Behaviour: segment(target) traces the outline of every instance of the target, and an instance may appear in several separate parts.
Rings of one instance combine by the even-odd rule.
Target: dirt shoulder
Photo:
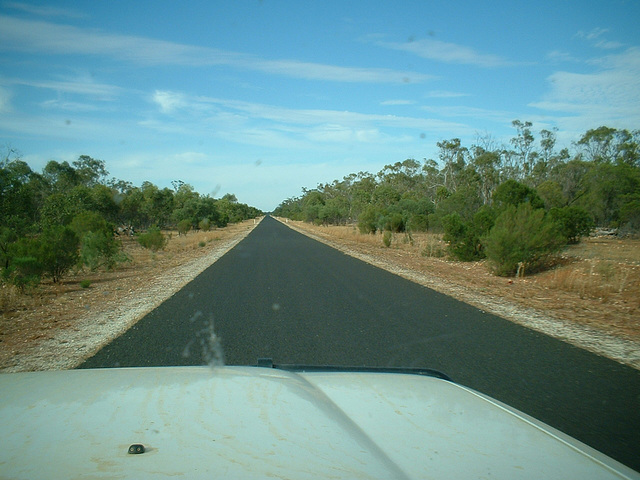
[[[0,372],[9,372],[68,369],[76,366],[129,328],[145,315],[170,297],[242,240],[260,221],[250,220],[208,232],[198,232],[179,237],[174,232],[165,250],[155,253],[145,250],[132,238],[123,238],[123,249],[131,260],[111,272],[77,272],[67,276],[61,284],[43,283],[36,293],[29,296],[23,295],[7,299],[8,292],[3,292],[2,315],[0,319]],[[82,288],[81,281],[91,281],[89,288]]]
[[[506,279],[491,275],[483,262],[464,263],[422,256],[424,246],[410,245],[397,242],[390,249],[383,246],[381,240],[372,242],[349,227],[327,227],[279,219],[291,228],[354,257],[420,284],[517,323],[563,340],[580,347],[636,368],[640,370],[640,310],[638,306],[638,299],[588,298],[583,294],[557,288],[543,276],[536,278]],[[633,283],[636,279],[626,276],[626,280]]]

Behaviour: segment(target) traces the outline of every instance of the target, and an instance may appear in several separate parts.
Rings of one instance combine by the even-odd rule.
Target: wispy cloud
[[[34,5],[21,2],[15,2],[8,1],[2,2],[2,6],[8,9],[14,9],[34,15],[46,17],[56,17],[79,18],[86,18],[86,15],[75,10],[59,8],[51,6],[41,5]]]
[[[267,120],[287,124],[299,126],[304,125],[337,125],[361,129],[377,128],[382,126],[403,128],[430,129],[440,131],[458,128],[462,125],[439,120],[403,116],[374,114],[347,111],[314,109],[294,109],[250,102],[207,98],[199,98],[200,101],[214,103],[230,111],[241,112],[246,118]]]
[[[428,92],[425,96],[425,98],[457,98],[469,96],[471,95],[466,93],[448,91],[444,90],[435,90]]]
[[[50,99],[52,100],[47,100],[41,103],[40,106],[46,109],[71,112],[89,112],[102,111],[103,109],[94,104],[91,104],[79,102],[66,101],[58,99]]]
[[[610,31],[607,29],[597,27],[587,32],[581,31],[576,33],[575,37],[586,40],[591,43],[597,48],[610,50],[620,48],[624,46],[624,44],[616,41],[611,41],[601,37]]]
[[[236,143],[258,145],[271,148],[294,148],[307,149],[318,143],[376,145],[406,141],[417,138],[420,132],[428,131],[447,135],[452,131],[468,131],[468,126],[455,122],[431,118],[376,114],[324,109],[296,109],[245,101],[186,95],[182,92],[154,92],[153,101],[162,113],[175,116],[175,120],[163,118],[146,120],[144,126],[157,131],[187,133],[203,133]]]
[[[42,81],[11,78],[4,78],[0,79],[0,83],[18,85],[22,85],[37,88],[53,90],[59,93],[66,93],[90,96],[90,97],[101,100],[109,100],[119,95],[122,91],[121,87],[107,84],[97,83],[90,79],[82,77],[58,80],[46,80]]]
[[[432,76],[410,71],[397,71],[392,69],[339,66],[284,59],[264,59],[252,55],[213,48],[182,44],[136,36],[111,34],[98,30],[92,30],[46,22],[23,20],[6,16],[0,16],[0,49],[62,55],[75,54],[107,56],[117,61],[128,61],[148,65],[171,65],[199,67],[221,65],[302,79],[344,82],[391,83],[418,83],[430,80]]]
[[[415,102],[411,100],[397,99],[393,99],[391,100],[387,100],[380,102],[380,105],[387,106],[409,105],[415,104]]]
[[[547,53],[545,57],[548,61],[556,63],[565,62],[579,62],[580,60],[568,52],[558,50],[554,50]]]
[[[409,52],[423,58],[447,63],[473,65],[481,67],[497,67],[511,65],[514,63],[498,55],[481,53],[467,46],[442,41],[430,38],[426,38],[403,43],[378,41],[375,44],[388,48]]]
[[[599,69],[592,73],[577,73],[559,70],[548,77],[550,89],[543,99],[530,105],[541,109],[566,113],[587,118],[591,125],[614,124],[618,126],[622,118],[627,123],[626,128],[636,128],[640,123],[640,47],[631,47],[622,53],[609,55],[589,61]]]
[[[602,28],[596,27],[587,32],[580,30],[574,35],[578,38],[589,40],[596,40],[610,30]]]
[[[444,117],[473,118],[483,119],[483,121],[490,120],[505,124],[507,124],[516,118],[515,113],[506,111],[457,105],[458,106],[426,106],[420,107],[424,110]]]
[[[0,87],[0,113],[4,113],[9,112],[12,110],[10,102],[11,96],[10,91],[2,87]]]

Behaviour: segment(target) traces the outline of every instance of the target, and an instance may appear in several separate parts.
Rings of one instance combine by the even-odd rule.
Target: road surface
[[[430,367],[448,374],[453,380],[492,396],[543,421],[640,471],[640,372],[480,310],[355,259],[292,230],[267,216],[244,240],[184,288],[83,364],[79,368],[178,365],[201,365],[221,356],[228,365],[254,365],[259,357],[271,357],[275,363]]]

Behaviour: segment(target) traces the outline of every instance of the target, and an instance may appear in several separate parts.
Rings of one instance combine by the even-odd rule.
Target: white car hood
[[[0,477],[21,479],[128,478],[270,478],[384,479],[545,478],[640,478],[635,472],[555,430],[478,393],[448,381],[416,375],[371,373],[297,373],[257,367],[159,367],[0,374]],[[144,454],[128,454],[131,444],[145,445]]]

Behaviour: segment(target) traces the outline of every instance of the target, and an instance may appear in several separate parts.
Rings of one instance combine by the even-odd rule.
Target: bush
[[[123,255],[120,255],[121,244],[114,238],[113,231],[113,226],[106,222],[102,216],[94,212],[82,212],[74,217],[70,226],[80,240],[80,251],[79,253],[81,264],[88,266],[92,271],[102,266],[112,268],[117,262],[127,258]]]
[[[523,203],[517,206],[509,205],[497,218],[494,225],[489,234],[482,238],[486,255],[489,260],[492,271],[496,274],[502,276],[514,275],[518,270],[518,266],[521,262],[528,273],[542,269],[552,255],[560,250],[565,243],[565,239],[555,222],[546,216],[544,209],[533,209],[529,203]]]
[[[54,226],[46,229],[38,238],[32,239],[24,239],[23,247],[27,249],[29,255],[16,255],[13,259],[14,265],[17,258],[24,257],[31,258],[21,267],[33,272],[36,267],[43,273],[49,275],[56,284],[68,270],[77,263],[79,242],[77,235],[69,227],[59,226]]]
[[[482,207],[476,212],[471,221],[465,222],[458,213],[453,213],[442,218],[444,233],[443,240],[448,243],[448,250],[451,255],[461,261],[474,261],[485,257],[484,248],[481,239],[493,226],[495,215],[493,211],[488,207]]]
[[[622,199],[624,203],[620,209],[620,232],[623,234],[634,234],[640,232],[640,194],[635,194],[631,195],[625,195]]]
[[[146,233],[139,235],[138,240],[139,244],[145,248],[155,252],[162,249],[167,245],[168,239],[162,233],[158,227],[151,227]]]
[[[204,218],[204,219],[200,221],[198,226],[200,230],[205,231],[205,232],[210,230],[211,226],[211,220],[210,222],[209,218]]]
[[[375,207],[370,206],[358,217],[358,228],[361,234],[373,234],[377,231],[377,227],[378,213]]]
[[[386,247],[390,247],[393,235],[392,232],[387,230],[387,231],[384,232],[383,237],[383,243]]]
[[[84,289],[86,289],[90,287],[91,283],[91,281],[89,280],[82,280],[80,283],[80,287]]]
[[[497,187],[493,195],[494,202],[500,207],[505,207],[509,205],[513,206],[517,206],[522,203],[529,203],[535,208],[544,208],[544,203],[536,191],[523,184],[512,179],[508,179]]]
[[[108,224],[102,216],[95,212],[85,211],[75,216],[71,222],[70,227],[81,240],[87,233],[94,232],[104,232],[109,234],[113,234],[113,227]]]
[[[584,208],[576,206],[568,206],[561,208],[552,208],[549,212],[550,218],[557,223],[560,230],[565,237],[568,243],[573,244],[579,243],[581,237],[589,234],[594,226],[594,222],[590,214]]]
[[[382,222],[382,229],[386,231],[395,232],[401,232],[405,230],[404,218],[402,214],[398,212],[394,212],[388,214],[383,217]]]
[[[192,226],[191,221],[189,220],[181,220],[178,224],[177,226],[179,235],[185,235],[191,230]]]
[[[413,214],[409,219],[407,223],[407,229],[411,231],[418,232],[423,232],[427,231],[429,227],[429,222],[427,214]]]
[[[103,266],[109,269],[114,267],[117,262],[125,260],[126,256],[120,252],[120,245],[116,239],[110,234],[106,234],[103,232],[89,232],[82,237],[80,248],[80,259],[83,265],[88,266],[91,270],[95,270],[100,267]]]
[[[14,257],[11,261],[11,266],[2,270],[2,274],[3,280],[15,285],[23,294],[28,289],[33,289],[40,283],[43,272],[43,268],[37,258],[30,256],[24,256],[22,257]]]

